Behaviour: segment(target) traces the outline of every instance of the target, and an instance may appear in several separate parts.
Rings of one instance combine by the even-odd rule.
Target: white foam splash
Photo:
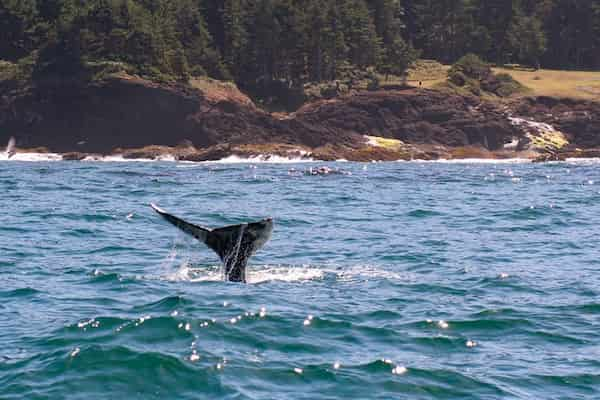
[[[517,158],[495,159],[464,158],[466,159],[449,159],[427,160],[414,160],[408,162],[421,163],[430,163],[453,164],[516,164],[531,163],[532,160],[525,158]],[[407,161],[400,160],[397,162],[405,162]]]
[[[359,265],[340,268],[308,265],[295,266],[291,265],[252,265],[248,268],[246,277],[249,284],[258,284],[266,282],[299,282],[319,280],[328,275],[333,276],[341,282],[350,282],[360,280],[380,279],[399,280],[404,282],[416,280],[410,273],[391,271],[382,267],[367,265]],[[184,261],[159,278],[169,281],[208,282],[216,282],[223,281],[222,265],[215,265],[196,267],[191,265],[188,261]],[[169,258],[174,261],[171,254]]]
[[[264,266],[251,266],[247,271],[247,281],[251,284],[255,284],[272,281],[294,282],[320,279],[324,276],[325,271],[315,267],[305,266],[301,267],[271,266],[266,265]],[[162,277],[169,281],[210,282],[223,281],[222,266],[196,267],[192,267],[189,263],[184,262],[174,271]]]
[[[161,162],[159,161],[174,162],[178,160],[172,155],[166,154],[168,155],[161,155],[157,157],[152,159],[148,158],[125,158],[121,155],[98,156],[92,155],[85,157],[83,161],[108,162]]]
[[[0,161],[15,161],[36,162],[61,161],[63,157],[59,154],[53,153],[17,153],[9,158],[8,153],[2,152],[0,155]]]
[[[599,164],[600,162],[600,158],[568,158],[567,157],[566,162],[572,164],[585,164],[583,165],[590,164]]]
[[[283,164],[316,162],[313,158],[309,157],[309,153],[302,150],[293,153],[300,154],[296,157],[289,157],[270,154],[264,154],[251,157],[241,157],[233,155],[214,161],[193,162],[187,161],[179,161],[171,154],[160,155],[155,158],[126,158],[121,155],[109,155],[105,156],[97,155],[88,155],[81,161],[88,162],[136,162],[140,163],[157,162],[178,162],[192,164],[216,164],[214,163],[229,164],[262,163]],[[9,158],[8,152],[0,152],[0,161],[27,161],[31,162],[50,161],[63,161],[63,155],[56,153],[30,153],[26,152],[18,153]]]
[[[295,267],[277,266],[266,266],[259,269],[249,269],[247,277],[249,283],[259,283],[273,281],[289,282],[306,281],[322,279],[325,274],[325,271],[316,267],[308,266]]]
[[[377,279],[387,279],[403,281],[411,281],[415,279],[409,273],[405,272],[401,273],[389,270],[382,267],[371,265],[355,265],[357,266],[344,267],[334,270],[326,271],[329,272],[335,273],[339,281],[353,281],[358,279],[362,280]]]
[[[286,164],[293,163],[302,163],[315,162],[314,158],[306,157],[306,152],[299,152],[301,155],[301,157],[286,157],[277,155],[265,154],[252,157],[241,157],[234,155],[229,156],[219,160],[213,161],[209,161],[203,162],[210,164],[214,163],[233,164],[258,163]]]
[[[523,118],[513,117],[508,117],[511,124],[518,127],[522,127],[529,128],[539,133],[550,132],[555,132],[556,130],[552,125],[545,123],[529,120]]]

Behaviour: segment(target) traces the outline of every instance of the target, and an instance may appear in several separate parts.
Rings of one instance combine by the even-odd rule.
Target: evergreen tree
[[[51,74],[71,76],[116,60],[144,75],[161,79],[186,79],[190,76],[206,74],[221,79],[234,79],[243,87],[269,85],[277,80],[282,86],[299,87],[306,81],[323,81],[337,79],[343,67],[361,70],[374,67],[382,73],[402,75],[419,50],[423,57],[450,63],[468,53],[473,53],[488,61],[501,63],[509,61],[554,68],[600,69],[600,2],[592,0],[0,0],[0,55],[2,59],[34,66],[36,77]]]
[[[488,32],[491,44],[487,53],[481,54],[484,59],[501,64],[508,60],[511,52],[507,42],[507,37],[506,33],[510,26],[514,14],[513,9],[513,2],[509,0],[476,0],[477,17],[480,25],[485,26]]]
[[[246,78],[253,84],[259,84],[268,86],[275,76],[276,54],[279,42],[280,29],[274,14],[273,0],[257,0],[252,12],[251,24],[248,29],[251,44],[247,48],[246,62],[247,74]]]
[[[327,63],[327,69],[325,72],[327,79],[334,80],[338,78],[339,71],[343,64],[348,50],[348,47],[346,43],[342,25],[343,23],[339,7],[337,1],[333,1],[330,6],[327,12],[324,33],[325,51]]]
[[[228,69],[235,77],[239,77],[239,68],[243,61],[242,54],[242,49],[244,48],[246,40],[246,32],[243,23],[243,16],[241,0],[223,0],[222,18],[223,32],[223,51],[222,51],[224,62]]]
[[[529,17],[521,15],[517,15],[513,20],[510,28],[508,32],[508,42],[513,52],[513,56],[516,61],[533,66],[539,69],[540,65],[540,58],[546,49],[546,39],[540,22],[537,17],[533,16]]]
[[[33,50],[35,41],[33,34],[34,23],[37,16],[37,10],[35,0],[0,0],[0,31],[2,34],[0,37],[0,58],[15,61],[27,55]]]
[[[294,86],[299,86],[303,79],[306,72],[306,58],[307,51],[306,46],[308,34],[305,28],[306,20],[306,15],[303,9],[296,6],[293,0],[279,0],[274,9],[274,17],[279,28],[279,35],[276,56],[276,77],[288,82]]]
[[[369,10],[366,4],[363,0],[346,0],[341,3],[340,9],[342,16],[344,35],[348,49],[348,62],[361,68],[377,65],[381,54],[381,41],[377,35],[375,29]]]
[[[309,47],[308,76],[309,80],[319,82],[323,80],[323,72],[325,69],[326,60],[325,59],[325,50],[326,46],[325,42],[326,22],[326,17],[321,10],[321,6],[318,1],[313,1],[308,12],[308,18],[310,22],[309,29],[309,39],[308,43]]]

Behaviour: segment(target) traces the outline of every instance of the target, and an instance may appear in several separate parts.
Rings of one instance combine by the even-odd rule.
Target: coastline
[[[600,103],[589,100],[547,97],[524,97],[496,102],[468,95],[449,94],[441,91],[408,87],[374,91],[359,91],[337,97],[312,101],[289,113],[270,113],[258,107],[232,84],[218,81],[193,81],[190,85],[157,83],[120,73],[92,85],[73,84],[58,86],[34,87],[2,98],[0,105],[0,143],[6,143],[12,135],[17,139],[17,152],[30,156],[18,156],[14,159],[60,159],[73,161],[110,160],[163,160],[201,162],[225,160],[248,162],[354,161],[358,162],[423,160],[432,161],[525,159],[539,162],[600,157]]]
[[[600,163],[600,157],[566,157],[560,160],[546,160],[540,161],[536,159],[519,157],[493,158],[485,158],[419,159],[407,160],[403,159],[393,160],[354,161],[345,159],[329,160],[321,160],[308,157],[302,158],[293,158],[270,154],[265,154],[245,158],[234,155],[227,156],[221,159],[201,161],[188,161],[178,159],[169,154],[150,158],[127,158],[120,155],[88,155],[81,159],[76,160],[65,158],[65,154],[51,153],[29,152],[25,150],[21,150],[9,159],[6,153],[0,153],[0,162],[22,162],[26,163],[49,162],[70,162],[75,161],[83,163],[151,163],[162,162],[194,165],[227,164],[293,164],[346,163],[350,162],[367,163],[429,163],[452,164],[524,164],[547,163]]]

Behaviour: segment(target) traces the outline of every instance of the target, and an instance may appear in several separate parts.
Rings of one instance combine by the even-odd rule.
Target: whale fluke
[[[15,149],[16,145],[16,141],[14,137],[11,137],[9,140],[6,148],[6,152],[8,156],[8,158],[10,158],[16,154],[16,150]]]
[[[168,213],[151,202],[151,207],[166,220],[188,234],[202,242],[218,254],[224,265],[225,280],[236,282],[246,282],[246,268],[249,258],[269,240],[273,227],[273,220],[269,218],[260,221],[212,229],[190,223]]]

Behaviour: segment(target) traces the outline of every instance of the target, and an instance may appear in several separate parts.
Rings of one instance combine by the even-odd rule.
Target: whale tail
[[[249,258],[269,240],[273,227],[273,220],[270,218],[255,222],[229,226],[215,229],[208,228],[190,223],[168,213],[156,205],[151,203],[152,208],[166,220],[188,234],[194,237],[208,246],[219,256],[224,265],[225,280],[239,282],[246,282],[246,267]]]

